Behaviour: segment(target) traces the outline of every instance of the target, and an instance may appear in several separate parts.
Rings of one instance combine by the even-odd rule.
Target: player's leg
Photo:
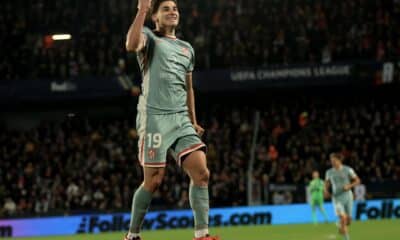
[[[171,150],[178,162],[180,164],[191,179],[189,190],[189,202],[194,214],[195,240],[215,240],[219,238],[213,237],[209,237],[208,233],[209,217],[209,195],[208,186],[210,173],[207,167],[205,152],[205,146],[196,135],[192,135],[183,137],[177,140],[176,144],[174,144]]]
[[[326,222],[328,222],[328,217],[324,207],[324,204],[323,199],[321,199],[318,206],[319,209],[323,215],[325,223]]]
[[[352,217],[353,205],[354,201],[353,198],[351,198],[346,202],[345,209],[347,216],[347,221],[346,223],[348,227],[351,223]]]
[[[343,202],[336,199],[332,201],[335,209],[336,215],[338,216],[339,220],[338,226],[339,228],[339,233],[343,236],[345,240],[346,240],[350,239],[348,237],[347,224],[347,217],[344,206]]]
[[[127,240],[134,239],[140,237],[140,232],[142,224],[144,220],[145,215],[147,212],[151,202],[152,196],[161,183],[165,172],[165,167],[159,168],[144,167],[144,180],[140,187],[135,191],[132,202],[131,214],[131,218],[128,235],[126,237]]]
[[[185,159],[182,164],[183,167],[191,179],[189,194],[190,204],[194,213],[195,225],[195,240],[219,240],[219,237],[212,237],[208,235],[209,202],[208,183],[210,174],[206,164],[206,159],[204,151],[196,151],[189,154]]]
[[[138,114],[137,121],[137,126],[139,134],[138,149],[138,158],[143,168],[144,178],[143,182],[135,192],[132,201],[131,218],[128,235],[124,238],[127,240],[136,239],[140,239],[139,235],[143,221],[150,205],[153,193],[154,193],[161,183],[165,172],[166,160],[166,153],[171,141],[164,133],[170,131],[174,126],[170,124],[166,126],[158,123],[165,121],[165,116],[151,115],[143,114]]]
[[[345,220],[346,230],[344,234],[344,238],[345,240],[349,240],[350,238],[349,227],[351,223],[352,214],[353,200],[354,199],[350,198],[344,204],[344,209],[346,213]]]
[[[340,226],[339,230],[340,234],[342,234],[345,240],[348,240],[348,234],[347,223],[346,225],[347,221],[347,215],[343,214],[342,214],[340,215],[339,216],[340,222]]]
[[[352,207],[353,201],[352,197],[346,197],[341,200],[341,205],[343,209],[341,209],[342,221],[342,234],[345,240],[349,240],[350,239],[349,230],[349,226],[351,221],[352,211]]]
[[[315,199],[311,199],[310,206],[311,206],[311,210],[312,220],[313,224],[317,224],[316,208],[316,204]]]
[[[347,215],[343,215],[342,226],[343,229],[342,232],[344,240],[348,240],[350,239],[348,227],[347,222],[348,217]]]
[[[177,161],[178,165],[181,165],[190,178],[191,180],[189,191],[189,201],[194,214],[195,236],[195,240],[215,240],[220,238],[215,237],[211,237],[208,235],[209,205],[209,196],[208,185],[210,172],[207,165],[205,152],[207,148],[195,131],[191,122],[187,115],[188,114],[177,114],[177,122],[180,122],[181,126],[177,132],[177,136],[176,140],[170,149],[172,154]]]
[[[347,226],[350,226],[352,221],[352,218],[349,216],[347,216]]]
[[[336,214],[338,215],[339,219],[339,233],[343,236],[344,240],[349,240],[348,230],[347,223],[347,215],[345,211],[343,203],[335,203]]]
[[[208,231],[209,205],[209,198],[208,185],[210,173],[207,167],[205,153],[202,151],[195,151],[186,156],[186,157],[182,164],[183,168],[189,176],[191,180],[189,192],[189,196],[190,204],[193,210],[195,223],[195,239],[202,239],[208,235]]]

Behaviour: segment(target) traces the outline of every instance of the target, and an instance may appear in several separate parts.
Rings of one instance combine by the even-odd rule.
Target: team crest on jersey
[[[148,150],[148,158],[150,159],[154,159],[156,154],[156,150],[152,148]]]
[[[182,52],[185,56],[189,57],[190,53],[188,48],[184,47],[182,48]]]

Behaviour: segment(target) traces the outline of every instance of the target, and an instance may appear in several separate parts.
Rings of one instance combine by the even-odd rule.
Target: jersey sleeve
[[[313,188],[313,181],[310,181],[307,187],[307,189],[311,192]]]
[[[357,177],[357,175],[354,170],[353,168],[349,167],[348,169],[348,173],[351,178],[353,178]]]
[[[188,66],[187,70],[188,74],[189,72],[193,72],[195,63],[195,56],[194,49],[190,46],[189,50],[190,52],[190,62]]]
[[[144,35],[145,36],[144,43],[145,48],[148,48],[150,41],[154,41],[155,37],[155,35],[148,27],[144,26],[142,30],[142,32]]]

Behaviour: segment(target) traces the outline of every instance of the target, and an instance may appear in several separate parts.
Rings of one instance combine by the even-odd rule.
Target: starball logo
[[[400,204],[396,205],[395,205],[394,201],[390,200],[386,201],[383,201],[378,208],[374,206],[368,207],[367,203],[359,203],[357,204],[356,213],[356,217],[354,217],[358,220],[365,216],[369,219],[383,219],[396,218],[400,218]]]

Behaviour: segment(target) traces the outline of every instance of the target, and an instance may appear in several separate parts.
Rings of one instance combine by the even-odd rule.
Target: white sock
[[[198,230],[195,230],[195,238],[199,238],[204,237],[209,233],[208,228],[204,229]]]
[[[140,233],[134,233],[128,232],[127,237],[128,239],[132,239],[138,237],[140,237]]]

